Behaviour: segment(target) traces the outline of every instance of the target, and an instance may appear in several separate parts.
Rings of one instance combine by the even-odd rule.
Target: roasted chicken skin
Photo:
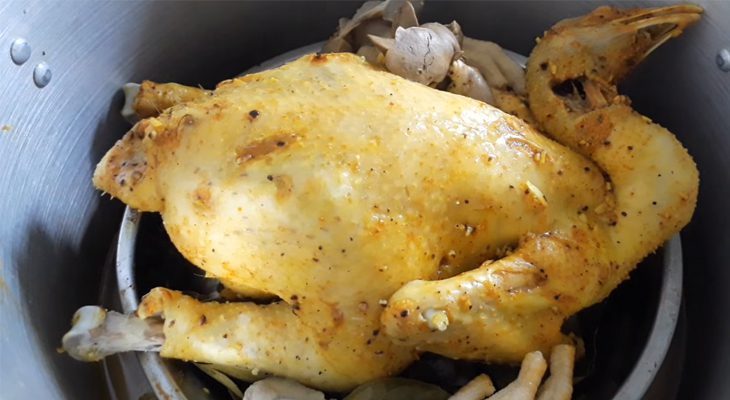
[[[401,303],[386,305],[393,294],[410,281],[447,278],[499,257],[524,238],[554,230],[560,224],[580,223],[580,209],[598,207],[608,194],[601,171],[587,159],[542,136],[521,121],[483,103],[428,88],[374,68],[352,54],[310,55],[280,68],[222,83],[211,96],[170,108],[157,117],[142,120],[102,159],[94,177],[95,186],[141,211],[161,212],[167,232],[182,254],[237,293],[276,296],[283,301],[267,306],[251,304],[201,304],[172,290],[156,289],[145,298],[137,314],[144,317],[162,314],[166,321],[162,356],[241,367],[288,376],[318,387],[342,390],[372,378],[395,373],[416,358],[416,347],[429,348],[430,327],[405,346],[386,335],[408,319]],[[573,262],[552,273],[524,263],[498,272],[506,301],[496,309],[483,341],[491,340],[495,329],[505,334],[477,351],[456,343],[481,334],[468,332],[455,321],[440,335],[450,335],[450,356],[517,362],[530,350],[548,348],[560,340],[559,329],[565,314],[553,312],[555,288],[541,297],[544,329],[526,327],[518,332],[509,308],[548,282],[570,286],[583,283],[572,276],[575,269],[586,266]],[[431,318],[437,330],[444,314],[428,315],[428,303],[407,312]],[[565,295],[557,304],[586,301]]]
[[[420,351],[431,351],[456,358],[518,363],[526,353],[569,340],[559,332],[565,317],[601,300],[626,277],[635,264],[688,222],[694,208],[698,177],[693,161],[669,132],[646,122],[625,118],[625,125],[608,134],[616,146],[583,152],[573,137],[549,126],[549,132],[578,152],[545,137],[520,120],[482,102],[429,88],[380,70],[351,54],[309,55],[280,68],[223,82],[215,89],[139,122],[104,157],[94,174],[94,185],[140,211],[159,212],[174,244],[185,257],[241,296],[281,299],[265,306],[251,302],[202,303],[169,288],[155,288],[144,298],[137,314],[141,319],[164,318],[162,356],[215,364],[235,375],[272,374],[289,377],[315,387],[342,391],[376,377],[395,374],[415,359]],[[642,171],[662,175],[662,182],[638,188]],[[531,94],[542,89],[539,62],[527,84]],[[534,114],[544,122],[546,110],[556,104],[546,104]],[[621,156],[628,145],[642,157]],[[633,145],[628,130],[643,131]],[[633,229],[637,225],[652,237],[643,237]],[[642,135],[659,135],[657,145]],[[598,165],[587,158],[598,155]]]

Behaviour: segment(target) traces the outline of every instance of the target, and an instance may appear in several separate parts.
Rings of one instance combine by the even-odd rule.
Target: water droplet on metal
[[[719,51],[716,57],[716,61],[719,68],[724,71],[726,72],[730,71],[730,50],[725,48]]]
[[[11,44],[10,53],[12,61],[17,65],[21,65],[25,63],[30,58],[31,54],[31,46],[26,40],[22,38],[18,38]]]
[[[52,77],[52,73],[49,66],[46,62],[42,62],[37,64],[33,72],[33,78],[34,82],[37,87],[42,88],[46,86],[50,81]]]

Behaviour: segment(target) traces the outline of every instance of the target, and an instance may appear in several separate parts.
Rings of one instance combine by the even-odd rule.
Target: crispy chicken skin
[[[613,228],[621,217],[613,201],[614,191],[598,166],[584,156],[541,135],[520,120],[482,102],[429,88],[374,68],[353,54],[309,55],[280,68],[223,82],[212,92],[137,123],[102,159],[93,177],[95,186],[138,210],[160,213],[171,239],[184,256],[237,293],[250,296],[275,296],[282,300],[265,306],[252,303],[202,303],[170,289],[156,288],[143,299],[138,316],[165,318],[162,356],[216,364],[236,370],[286,376],[315,387],[343,391],[372,378],[395,374],[415,359],[425,349],[457,358],[518,363],[528,351],[544,350],[568,339],[559,332],[564,318],[604,298],[655,245],[643,247],[628,261],[614,259]],[[665,239],[687,222],[684,213],[661,230],[659,240]],[[663,192],[662,206],[674,201],[675,193]],[[697,192],[682,193],[693,202]]]

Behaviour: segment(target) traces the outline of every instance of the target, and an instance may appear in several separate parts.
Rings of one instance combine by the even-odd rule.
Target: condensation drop
[[[37,87],[42,88],[46,86],[50,81],[52,77],[52,73],[49,66],[46,62],[40,62],[34,69],[33,74],[33,78],[34,82]]]
[[[17,65],[21,65],[25,63],[30,58],[31,54],[31,46],[26,40],[22,38],[18,38],[11,44],[10,53],[12,61]]]

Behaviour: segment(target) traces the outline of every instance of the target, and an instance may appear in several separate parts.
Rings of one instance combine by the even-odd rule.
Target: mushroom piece
[[[439,23],[435,23],[431,22],[420,25],[420,27],[432,30],[439,38],[450,43],[453,47],[455,54],[460,54],[461,48],[459,41],[457,37],[450,27]]]
[[[399,27],[407,28],[417,26],[419,25],[416,10],[413,4],[409,1],[405,1],[393,14],[384,14],[382,19],[391,22],[392,29],[391,36],[393,36],[396,28]],[[419,2],[421,6],[423,2]]]
[[[348,42],[342,37],[332,37],[324,44],[322,48],[322,52],[327,53],[352,52],[352,47],[349,42]]]
[[[393,29],[390,22],[380,19],[372,19],[363,22],[352,31],[352,42],[356,48],[366,45],[372,45],[372,42],[369,37],[371,35],[379,37],[392,37]]]
[[[335,36],[343,37],[347,35],[358,26],[365,21],[382,16],[387,7],[393,7],[394,0],[388,0],[384,1],[366,1],[361,7],[357,9],[351,20],[341,19],[338,31]]]
[[[496,103],[489,86],[479,71],[475,68],[467,64],[462,60],[454,60],[451,65],[448,72],[451,82],[448,87],[447,91],[476,99],[492,105]]]
[[[507,55],[505,51],[496,43],[464,37],[462,45],[463,55],[466,62],[479,70],[489,86],[494,100],[493,105],[508,113],[516,116],[529,123],[534,125],[535,121],[526,101],[525,76],[524,68]]]
[[[386,52],[395,46],[395,39],[391,38],[375,36],[376,35],[370,35],[369,38],[373,45],[378,48],[381,52],[385,53]]]
[[[309,388],[292,380],[274,377],[270,377],[256,382],[250,385],[246,390],[243,396],[243,400],[289,400],[293,399],[300,400],[326,400],[323,393]]]
[[[462,49],[464,53],[464,57],[467,63],[479,69],[491,88],[505,89],[510,88],[516,93],[520,95],[525,94],[525,74],[524,69],[509,57],[500,46],[492,42],[473,39],[468,37],[464,37],[462,45]]]
[[[365,45],[359,48],[357,52],[357,55],[361,56],[368,62],[373,65],[382,66],[384,61],[383,54],[379,49],[374,46]]]
[[[443,81],[447,74],[452,61],[458,53],[459,48],[457,39],[449,29],[440,24],[427,24],[421,27],[397,28],[394,41],[370,35],[370,37],[374,44],[385,51],[385,65],[389,71],[407,79],[427,85],[433,86]]]
[[[460,26],[455,20],[448,24],[428,23],[418,26],[417,12],[423,3],[404,0],[387,0],[382,2],[368,1],[358,9],[352,19],[341,18],[337,33],[324,45],[323,52],[355,52],[374,65],[386,67],[390,72],[410,80],[480,100],[495,106],[530,123],[534,123],[534,119],[526,103],[525,76],[522,66],[510,58],[500,46],[492,42],[465,37]],[[445,80],[448,75],[451,79]]]
[[[456,38],[459,45],[461,47],[463,42],[464,36],[461,26],[459,25],[457,21],[453,21],[450,23],[445,25],[445,27],[449,29]]]
[[[327,52],[339,52],[346,51],[350,52],[367,43],[367,34],[375,33],[377,36],[392,37],[399,26],[409,27],[418,25],[416,13],[422,6],[423,1],[412,2],[408,0],[387,0],[385,1],[367,1],[357,10],[351,19],[341,18],[336,33],[324,44],[322,51]],[[374,26],[357,31],[360,26],[367,25],[371,20]],[[355,37],[348,40],[351,35]]]

